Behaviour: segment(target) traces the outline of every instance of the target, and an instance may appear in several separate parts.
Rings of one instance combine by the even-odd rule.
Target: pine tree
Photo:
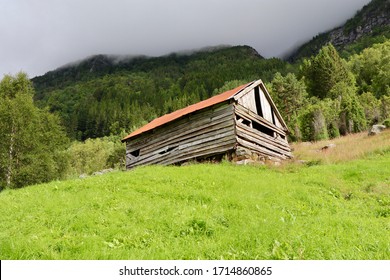
[[[286,121],[291,133],[289,135],[292,140],[301,140],[301,133],[299,128],[298,117],[299,111],[303,108],[307,94],[305,85],[302,80],[298,80],[296,76],[292,73],[287,74],[284,78],[280,73],[276,73],[274,78],[272,81],[270,89],[273,99],[277,107]]]
[[[313,57],[309,60],[305,60],[301,69],[301,75],[305,76],[305,81],[307,85],[308,91],[311,96],[315,96],[321,99],[328,97],[332,97],[330,94],[331,89],[339,82],[343,81],[351,85],[354,83],[348,70],[345,62],[339,55],[333,45],[329,44],[321,49],[317,56]]]
[[[328,134],[326,120],[324,115],[322,106],[319,104],[309,105],[300,117],[302,134],[303,141],[316,141],[328,139],[329,135]]]
[[[366,121],[363,107],[360,103],[356,91],[356,87],[348,85],[346,82],[338,82],[332,89],[330,94],[340,101],[339,124],[339,130],[341,135],[345,135],[349,133],[354,133],[362,131],[366,128]]]

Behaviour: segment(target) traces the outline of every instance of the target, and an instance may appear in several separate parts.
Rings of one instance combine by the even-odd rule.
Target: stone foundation
[[[197,158],[179,163],[177,164],[182,166],[197,163],[217,163],[226,160],[235,163],[239,165],[268,165],[279,166],[282,164],[282,160],[278,158],[260,154],[260,153],[252,151],[243,147],[239,146],[234,150],[223,154],[213,155],[213,156]]]
[[[265,164],[270,165],[274,165],[278,166],[281,165],[282,160],[277,158],[265,155],[263,155],[257,152],[255,152],[240,146],[238,146],[235,151],[232,152],[231,157],[231,161],[241,165],[246,165],[250,164],[255,165],[263,165]]]

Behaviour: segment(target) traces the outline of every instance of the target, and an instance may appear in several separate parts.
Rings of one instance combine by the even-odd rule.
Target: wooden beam
[[[269,150],[272,152],[274,152],[287,157],[291,158],[292,156],[291,152],[289,151],[287,147],[282,147],[286,149],[283,149],[279,147],[274,143],[270,143],[263,138],[259,139],[258,137],[254,137],[250,135],[246,131],[239,128],[237,131],[237,136],[242,139]]]
[[[183,146],[177,149],[167,153],[163,154],[154,154],[131,163],[126,167],[131,168],[139,165],[152,164],[169,164],[178,162],[183,161],[184,157],[188,159],[191,158],[206,155],[199,152],[208,151],[214,154],[217,150],[219,154],[222,148],[227,146],[231,149],[233,149],[235,142],[235,137],[234,132],[230,131],[232,132],[222,134],[219,136],[210,137],[207,139],[199,140],[194,142],[189,145]]]
[[[208,126],[212,122],[216,121],[227,116],[233,115],[233,109],[231,104],[224,104],[224,105],[215,107],[205,111],[199,112],[191,116],[184,117],[180,119],[168,124],[161,127],[156,128],[153,132],[144,133],[137,137],[128,139],[126,145],[128,150],[136,150],[143,146],[154,144],[160,140],[156,140],[155,136],[163,132],[166,138],[173,138],[176,134],[182,130],[187,130],[191,129],[189,126],[195,127],[192,124],[196,123],[197,126]]]
[[[286,132],[276,126],[270,122],[265,119],[242,106],[238,104],[235,104],[234,107],[235,114],[239,115],[239,116],[250,120],[255,121],[276,132],[285,137],[286,137]]]
[[[237,142],[242,146],[251,150],[258,152],[263,155],[268,156],[270,156],[285,160],[287,158],[286,156],[272,151],[268,149],[262,147],[249,141],[247,141],[239,137],[237,137]]]
[[[257,130],[247,126],[241,123],[237,122],[236,125],[236,131],[241,133],[246,134],[254,138],[256,138],[257,142],[264,142],[277,147],[285,151],[290,152],[291,152],[291,148],[288,144],[288,142],[278,138],[272,137]]]
[[[142,153],[146,153],[153,149],[155,149],[157,146],[172,145],[178,142],[197,137],[204,134],[214,130],[222,129],[229,126],[232,127],[234,124],[233,118],[228,114],[225,119],[220,119],[214,122],[202,125],[196,122],[189,124],[187,128],[183,128],[172,133],[165,133],[159,136],[157,134],[154,140],[153,143],[142,148]]]

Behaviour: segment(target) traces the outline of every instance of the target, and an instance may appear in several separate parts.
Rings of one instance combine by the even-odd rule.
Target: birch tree
[[[58,119],[47,112],[39,109],[33,104],[33,87],[26,74],[20,73],[15,76],[5,76],[0,82],[0,188],[10,188],[21,187],[28,184],[36,183],[46,181],[52,179],[61,173],[55,171],[57,164],[54,158],[58,155],[58,149],[62,149],[66,139],[59,125]]]

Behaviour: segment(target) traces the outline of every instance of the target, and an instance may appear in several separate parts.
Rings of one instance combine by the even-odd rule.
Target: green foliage
[[[301,68],[301,74],[305,79],[308,91],[310,95],[323,99],[327,97],[332,97],[330,94],[331,89],[338,83],[342,81],[349,84],[353,84],[353,79],[349,73],[345,62],[339,55],[336,49],[330,43],[322,48],[317,56],[313,57],[309,60],[305,60]]]
[[[385,95],[381,97],[381,115],[382,119],[386,119],[390,117],[390,93],[389,95]]]
[[[379,28],[376,28],[371,34],[363,36],[360,38],[354,43],[345,47],[343,50],[340,50],[340,55],[345,59],[352,57],[354,55],[360,54],[364,49],[369,48],[376,44],[380,44],[385,42],[389,40],[390,38],[390,27],[383,27]]]
[[[249,83],[249,81],[247,80],[231,80],[233,81],[229,81],[225,82],[223,86],[213,91],[213,95],[217,95],[217,94],[231,90],[245,84]]]
[[[354,133],[362,131],[366,128],[366,121],[363,108],[359,101],[358,97],[356,93],[356,88],[353,86],[351,86],[344,82],[339,82],[332,88],[331,93],[332,96],[340,101],[339,114],[339,130],[341,135],[345,135],[349,133]]]
[[[338,99],[331,99],[327,98],[318,102],[320,105],[322,109],[322,113],[324,114],[326,125],[328,135],[330,139],[339,137],[340,135],[339,125],[340,113],[340,100]]]
[[[0,134],[2,137],[0,143],[0,187],[5,188],[16,188],[35,183],[44,182],[63,176],[63,171],[61,167],[63,156],[61,152],[65,147],[68,141],[59,122],[59,118],[44,110],[39,110],[33,103],[33,89],[30,81],[24,73],[20,73],[15,76],[5,76],[0,83]]]
[[[383,121],[382,124],[386,126],[386,128],[390,128],[390,119],[387,119]]]
[[[378,123],[381,118],[381,111],[380,113],[381,102],[375,97],[373,93],[369,92],[365,92],[359,96],[359,102],[363,107],[365,118],[366,119],[368,124],[372,125]]]
[[[390,93],[390,40],[387,40],[386,42],[374,45],[373,47],[364,49],[361,54],[351,57],[350,62],[350,66],[356,77],[358,86],[362,92],[370,91],[374,93],[377,98]]]
[[[317,56],[303,62],[301,69],[301,74],[304,78],[310,95],[319,99],[312,99],[311,103],[319,106],[315,107],[310,106],[303,112],[302,110],[301,123],[304,137],[302,138],[310,141],[324,139],[328,137],[333,138],[350,133],[360,132],[366,129],[367,122],[374,122],[379,120],[379,101],[373,96],[368,93],[359,98],[357,95],[356,81],[354,76],[347,67],[347,63],[339,56],[335,48],[331,45],[327,45],[321,49]],[[367,102],[363,107],[361,102]]]
[[[70,164],[69,169],[67,172],[68,176],[76,176],[82,174],[91,174],[98,171],[109,168],[124,168],[125,145],[120,142],[120,137],[111,136],[107,137],[94,139],[88,139],[83,142],[73,142],[67,151]]]
[[[130,172],[115,172],[105,175],[34,186],[18,190],[7,190],[0,193],[0,215],[2,219],[0,226],[0,259],[138,259],[144,260],[151,259],[250,259],[336,259],[377,260],[390,259],[389,214],[389,201],[390,153],[347,163],[310,166],[294,166],[284,169],[272,169],[226,164],[214,165],[202,164],[178,167],[173,166],[167,167],[155,166],[138,168]]]
[[[290,130],[290,139],[296,141],[301,139],[301,134],[299,126],[298,118],[300,109],[304,106],[307,95],[305,84],[302,80],[298,80],[294,74],[290,73],[283,77],[280,73],[276,73],[269,89],[276,106],[281,113],[285,120]]]
[[[323,108],[319,103],[314,105],[309,105],[304,112],[300,117],[301,128],[302,134],[302,139],[305,141],[316,141],[328,139],[329,135],[328,134],[326,120],[323,113]]]

